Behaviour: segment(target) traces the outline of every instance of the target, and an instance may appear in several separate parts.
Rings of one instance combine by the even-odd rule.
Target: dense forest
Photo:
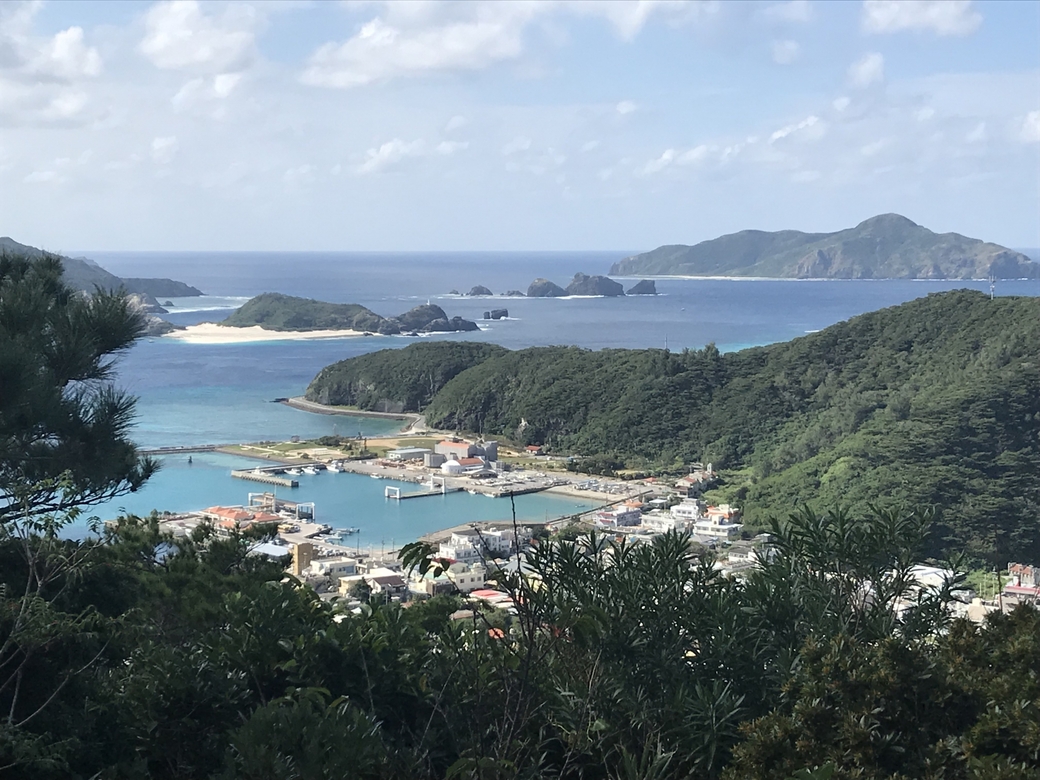
[[[933,533],[933,552],[961,549],[973,557],[1001,562],[1014,555],[1040,560],[1040,298],[994,298],[973,291],[953,291],[867,314],[789,342],[722,355],[714,347],[672,354],[661,350],[585,350],[572,346],[507,351],[486,345],[424,344],[362,356],[325,368],[307,390],[309,399],[372,408],[391,401],[403,410],[424,411],[431,425],[548,446],[552,451],[594,458],[607,465],[674,471],[693,461],[712,462],[728,474],[724,495],[743,505],[748,521],[757,525],[806,501],[926,505],[943,510]]]

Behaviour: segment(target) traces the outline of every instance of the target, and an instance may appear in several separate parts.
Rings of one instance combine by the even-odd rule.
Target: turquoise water
[[[496,292],[525,288],[537,276],[566,284],[575,272],[602,273],[628,252],[568,253],[85,253],[119,276],[172,277],[194,285],[210,295],[201,299],[177,299],[167,319],[180,325],[223,319],[248,296],[273,291],[331,301],[360,303],[383,315],[396,315],[429,300],[453,315],[479,320],[486,309],[507,307],[511,318],[482,324],[479,332],[434,338],[494,342],[510,348],[569,343],[588,348],[699,348],[712,341],[725,352],[795,338],[853,316],[932,293],[964,287],[988,292],[987,283],[895,280],[865,281],[694,280],[658,279],[658,297],[536,299],[449,295],[481,283]],[[403,337],[368,337],[347,339],[201,346],[160,338],[141,341],[119,362],[118,383],[139,398],[135,440],[145,448],[315,437],[329,434],[377,436],[397,430],[401,423],[385,419],[314,415],[271,402],[273,398],[300,395],[321,368],[336,361],[385,348],[401,348],[415,340]],[[319,517],[334,525],[362,527],[361,546],[406,542],[429,531],[469,521],[508,518],[508,503],[464,493],[397,503],[383,500],[385,482],[347,474],[304,477],[292,498],[316,501]],[[196,455],[190,469],[185,458],[167,458],[164,469],[141,492],[94,511],[103,518],[114,516],[120,506],[139,514],[155,509],[188,510],[219,503],[240,505],[257,485],[229,478],[234,461],[221,456]],[[574,512],[574,501],[538,495],[518,498],[517,507],[527,517],[537,518]],[[1040,281],[998,282],[997,295],[1040,295]]]
[[[361,532],[348,538],[350,547],[371,548],[376,552],[412,541],[427,533],[467,522],[511,520],[510,501],[462,492],[402,501],[384,499],[384,488],[388,485],[401,486],[403,493],[418,490],[417,484],[386,480],[348,473],[323,473],[296,477],[301,487],[294,489],[272,487],[230,477],[230,469],[253,467],[258,461],[216,453],[195,453],[189,466],[186,454],[162,458],[162,471],[138,493],[127,495],[92,510],[91,514],[103,520],[114,518],[125,512],[144,516],[153,510],[188,511],[215,505],[246,505],[248,493],[274,490],[281,497],[297,501],[314,501],[317,521],[337,527],[357,527]],[[529,494],[515,498],[518,519],[533,520],[549,519],[593,508],[593,504],[551,494]],[[87,524],[85,519],[71,531],[76,535],[86,534]]]

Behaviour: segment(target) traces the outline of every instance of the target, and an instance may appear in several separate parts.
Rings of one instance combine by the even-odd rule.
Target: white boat
[[[302,469],[304,474],[313,475],[317,475],[318,471],[315,467],[311,466],[307,466]]]
[[[295,476],[298,476],[302,474],[302,471],[298,468],[290,468],[286,469],[285,473]]]
[[[342,467],[335,463],[329,463],[325,469],[331,473],[339,473],[343,471]]]

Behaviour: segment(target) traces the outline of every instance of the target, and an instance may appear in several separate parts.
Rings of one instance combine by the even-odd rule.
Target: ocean
[[[466,253],[185,253],[81,252],[117,275],[171,277],[203,289],[206,297],[173,299],[168,319],[178,325],[221,320],[249,297],[264,292],[279,292],[330,301],[360,303],[387,317],[428,301],[440,305],[449,315],[480,321],[481,332],[430,337],[489,341],[514,349],[538,345],[571,344],[589,348],[700,348],[712,341],[724,352],[796,338],[861,313],[894,305],[934,292],[966,287],[988,292],[986,282],[657,279],[658,296],[545,299],[501,297],[508,289],[525,290],[533,279],[544,276],[565,287],[575,272],[602,273],[628,252]],[[219,345],[188,344],[163,338],[142,340],[119,361],[118,383],[139,398],[135,439],[143,448],[311,437],[329,434],[376,436],[396,430],[399,424],[391,420],[310,414],[272,402],[275,398],[302,394],[315,374],[328,363],[380,349],[406,347],[415,338],[374,336],[347,339]],[[480,519],[503,519],[509,502],[462,494],[397,503],[382,499],[382,483],[362,476],[324,474],[304,480],[292,498],[316,502],[319,519],[363,529],[355,544],[403,543],[431,530]],[[200,508],[219,503],[244,503],[252,486],[229,476],[234,458],[196,455],[190,468],[184,456],[166,457],[163,470],[139,492],[91,511],[105,520],[123,508],[132,512]],[[529,518],[576,512],[574,499],[527,495],[521,505]],[[1040,295],[1040,281],[998,282],[996,295]],[[492,308],[508,308],[509,319],[483,323],[482,314]],[[496,292],[494,298],[464,296],[476,284]],[[81,522],[73,532],[86,532]],[[620,279],[628,287],[636,280]]]

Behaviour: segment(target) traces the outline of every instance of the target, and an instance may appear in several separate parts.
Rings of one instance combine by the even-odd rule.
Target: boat
[[[295,476],[298,476],[302,474],[302,471],[298,468],[290,468],[285,471],[285,473]]]
[[[317,475],[318,471],[315,467],[311,466],[307,466],[302,469],[302,473],[310,475]]]
[[[328,471],[331,473],[339,473],[343,471],[343,468],[337,463],[334,462],[327,464],[326,469]]]
[[[379,475],[375,474],[370,474],[369,476],[374,479],[380,479],[381,477]]]

